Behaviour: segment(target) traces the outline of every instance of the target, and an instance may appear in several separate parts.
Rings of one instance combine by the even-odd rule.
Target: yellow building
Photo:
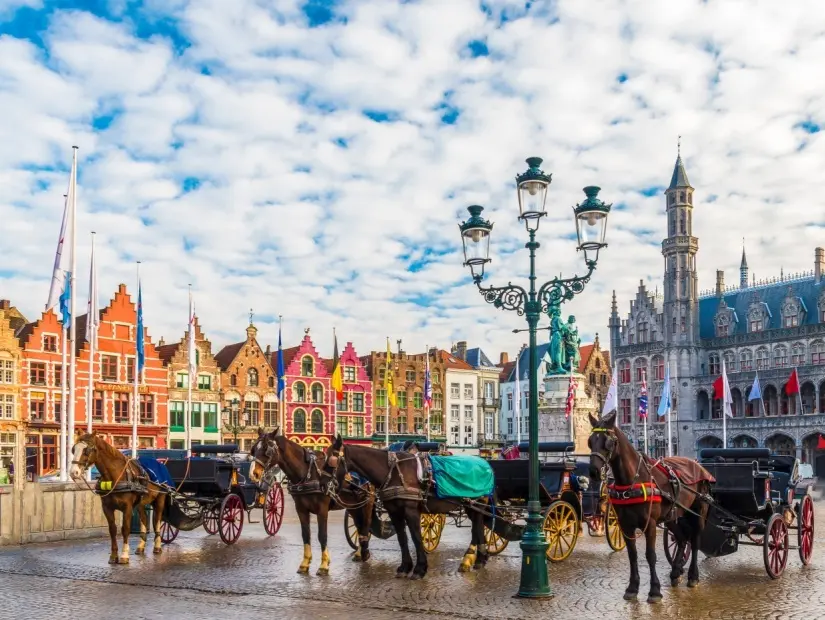
[[[19,342],[15,335],[16,331],[28,322],[25,317],[6,300],[0,300],[0,484],[22,483],[24,468],[22,444],[24,426],[21,420],[20,400],[21,388],[19,383],[22,353]]]

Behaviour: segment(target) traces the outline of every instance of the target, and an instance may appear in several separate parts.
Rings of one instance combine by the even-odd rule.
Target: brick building
[[[580,347],[580,356],[579,373],[585,377],[587,394],[598,401],[600,410],[604,403],[611,381],[611,369],[609,359],[609,352],[601,349],[598,334],[596,334],[594,342]]]
[[[373,432],[373,385],[365,366],[357,355],[351,342],[348,342],[339,356],[343,381],[344,398],[342,402],[335,401],[335,392],[331,389],[329,396],[336,404],[336,433],[340,433],[346,442],[365,445],[372,445],[371,436]],[[330,378],[334,369],[334,359],[323,360]]]
[[[6,300],[0,300],[0,484],[15,483],[15,473],[24,471],[24,461],[21,447],[24,427],[21,414],[21,376],[20,369],[23,359],[19,341],[14,333],[28,321]]]

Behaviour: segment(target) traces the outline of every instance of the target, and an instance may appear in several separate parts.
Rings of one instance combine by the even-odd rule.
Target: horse
[[[666,524],[677,540],[678,547],[670,575],[671,585],[676,587],[684,571],[686,542],[691,542],[691,561],[688,573],[688,588],[696,587],[699,582],[698,559],[699,541],[706,522],[709,505],[706,500],[710,493],[713,476],[696,462],[684,457],[669,457],[655,461],[637,451],[615,423],[616,410],[600,420],[589,415],[592,429],[589,439],[591,473],[594,478],[604,480],[606,467],[610,467],[615,483],[609,487],[610,500],[614,507],[620,528],[627,542],[627,551],[630,564],[630,580],[624,595],[624,600],[637,600],[640,581],[636,540],[643,535],[646,541],[645,555],[650,569],[649,603],[659,602],[663,598],[656,570],[656,552],[657,524]],[[642,531],[640,536],[634,535],[637,529]]]
[[[470,498],[468,502],[439,499],[432,491],[431,481],[423,485],[417,484],[419,468],[424,469],[422,462],[428,458],[403,452],[396,453],[359,445],[344,445],[340,433],[327,451],[325,469],[340,479],[353,472],[367,479],[378,489],[377,493],[394,526],[401,550],[402,560],[396,571],[396,577],[423,578],[428,570],[427,555],[422,543],[421,528],[421,514],[447,514],[463,504],[472,523],[470,544],[459,567],[460,572],[483,568],[487,563],[489,557],[484,530],[485,513],[479,504],[487,505],[488,498]],[[416,552],[416,561],[414,566],[408,549],[407,528]]]
[[[319,462],[323,465],[326,459],[325,453],[308,450],[289,440],[276,429],[269,433],[259,430],[258,438],[251,451],[253,462],[250,468],[249,479],[257,484],[269,468],[278,465],[289,480],[288,488],[292,496],[301,525],[304,548],[303,557],[297,574],[308,574],[312,558],[311,545],[310,514],[316,514],[318,529],[318,539],[322,550],[321,563],[316,575],[329,575],[330,555],[327,548],[327,534],[328,512],[332,510],[349,509],[359,533],[359,547],[353,557],[353,561],[367,562],[370,557],[369,544],[370,530],[374,499],[372,488],[363,488],[348,482],[340,484],[319,468]]]
[[[162,550],[160,530],[162,518],[167,500],[167,495],[162,487],[148,480],[146,473],[134,460],[128,458],[96,434],[82,434],[73,446],[70,477],[77,482],[85,481],[85,472],[94,464],[100,473],[99,488],[103,511],[107,521],[111,542],[110,564],[129,564],[129,538],[133,509],[138,509],[141,527],[140,541],[135,551],[135,555],[144,555],[148,529],[148,519],[144,507],[150,504],[153,508],[154,541],[153,554],[160,554]],[[123,515],[121,530],[123,541],[122,553],[118,557],[117,527],[115,521],[115,511],[121,511]]]

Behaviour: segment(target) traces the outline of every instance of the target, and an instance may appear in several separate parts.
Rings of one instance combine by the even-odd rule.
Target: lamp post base
[[[549,580],[546,555],[548,547],[541,525],[542,521],[540,508],[536,510],[532,505],[528,505],[529,514],[527,520],[527,526],[520,545],[523,552],[520,579],[520,584],[517,596],[524,598],[548,598],[554,596],[550,587]]]

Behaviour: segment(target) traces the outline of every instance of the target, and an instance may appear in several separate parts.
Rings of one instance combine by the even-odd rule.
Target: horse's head
[[[619,432],[615,425],[617,411],[613,410],[610,414],[600,420],[591,415],[589,416],[592,428],[588,443],[590,450],[590,468],[591,478],[598,480],[605,480],[607,469],[618,447],[617,432]]]
[[[347,473],[345,450],[344,444],[342,436],[338,434],[331,445],[327,449],[325,455],[325,462],[323,467],[323,471],[331,476],[341,485]]]
[[[281,460],[281,455],[276,440],[278,434],[280,429],[276,428],[273,432],[267,433],[262,429],[258,430],[258,438],[252,448],[250,454],[253,459],[248,476],[250,481],[257,484],[261,481],[266,471],[275,466],[280,464]]]
[[[82,479],[86,471],[97,462],[98,451],[97,444],[99,439],[95,433],[80,435],[72,448],[72,459],[69,474],[72,479],[78,481]]]

